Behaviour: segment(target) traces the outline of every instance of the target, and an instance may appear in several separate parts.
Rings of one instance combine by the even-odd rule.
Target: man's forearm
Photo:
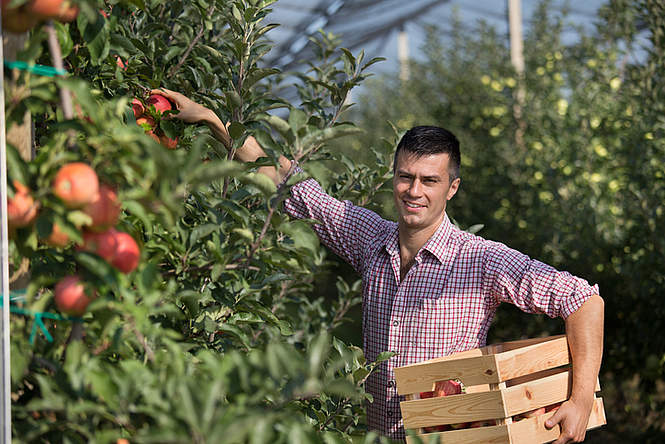
[[[235,157],[242,162],[252,162],[267,155],[253,136],[248,136],[242,146],[236,152]],[[214,136],[224,144],[229,149],[232,144],[232,140],[225,126],[221,120],[212,110],[208,110],[207,116],[203,120],[211,130]],[[280,156],[279,161],[280,166],[277,170],[275,167],[262,167],[257,171],[268,176],[277,184],[281,182],[287,175],[291,167],[291,163],[285,156]]]
[[[573,365],[573,385],[570,399],[586,404],[592,401],[602,358],[604,321],[604,300],[598,295],[593,295],[575,312],[566,319],[566,329]]]

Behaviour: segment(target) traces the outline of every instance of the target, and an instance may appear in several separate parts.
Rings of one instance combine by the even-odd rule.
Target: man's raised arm
[[[173,116],[182,120],[187,123],[196,123],[203,122],[210,128],[215,138],[222,142],[228,149],[232,146],[232,140],[226,126],[213,111],[197,103],[180,93],[166,89],[165,88],[151,90],[151,94],[160,94],[172,101],[175,105],[179,113]],[[236,151],[236,158],[244,162],[252,162],[262,157],[266,157],[265,153],[254,137],[248,136],[242,147]],[[260,167],[257,171],[268,176],[277,184],[281,183],[288,173],[291,167],[291,162],[285,156],[280,156],[279,161],[280,166],[279,169],[270,166]]]

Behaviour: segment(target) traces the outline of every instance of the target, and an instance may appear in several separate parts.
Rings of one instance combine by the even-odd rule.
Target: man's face
[[[410,230],[427,230],[433,233],[443,220],[447,201],[453,197],[459,187],[460,179],[455,179],[451,184],[449,173],[449,155],[444,153],[418,157],[410,153],[402,152],[398,154],[393,183],[394,197],[399,219],[400,228]]]

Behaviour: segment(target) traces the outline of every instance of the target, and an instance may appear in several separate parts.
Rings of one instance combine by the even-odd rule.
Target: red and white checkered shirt
[[[459,230],[446,217],[440,227],[415,256],[415,261],[402,282],[400,278],[400,255],[397,224],[348,201],[339,201],[326,194],[316,181],[310,179],[294,185],[284,207],[295,218],[311,218],[321,222],[313,227],[323,243],[348,262],[361,274],[363,282],[363,335],[364,351],[368,361],[374,361],[382,351],[395,351],[397,355],[381,365],[380,370],[368,379],[366,389],[375,399],[367,406],[368,426],[394,439],[403,439],[405,435],[394,380],[394,368],[485,345],[488,330],[499,302],[510,302],[526,312],[566,317],[575,311],[593,294],[598,294],[598,287],[568,273],[557,270],[503,245]]]

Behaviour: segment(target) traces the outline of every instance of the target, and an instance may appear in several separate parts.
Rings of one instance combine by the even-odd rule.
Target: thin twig
[[[57,37],[52,21],[49,20],[46,24],[45,27],[48,37],[48,44],[52,59],[53,67],[60,71],[64,71],[64,68],[61,49]],[[63,87],[60,90],[61,103],[64,117],[68,120],[73,119],[74,115],[71,94],[67,88]]]
[[[201,38],[205,30],[205,24],[202,25],[194,39],[190,43],[186,49],[177,65],[172,68],[169,73],[169,77],[175,76],[174,75],[182,66],[195,46]],[[213,2],[207,12],[207,17],[211,16],[215,8],[215,2]]]
[[[247,256],[245,262],[248,266],[254,254],[255,254],[266,235],[270,224],[271,219],[278,205],[279,199],[274,199],[273,203],[269,206],[269,211],[259,236],[255,242],[253,243]],[[294,172],[299,157],[296,157],[296,162],[292,162],[291,166],[285,177],[282,181],[277,190],[276,195],[279,197],[286,187],[288,180]]]
[[[147,340],[143,334],[139,331],[132,319],[131,324],[132,328],[137,338],[138,338],[142,345],[146,354],[146,357],[153,363],[155,359],[154,353],[148,344]]]

